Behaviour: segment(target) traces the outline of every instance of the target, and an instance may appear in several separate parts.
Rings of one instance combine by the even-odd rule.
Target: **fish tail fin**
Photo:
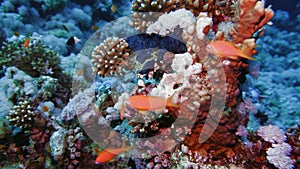
[[[122,101],[122,107],[120,113],[120,119],[123,120],[124,118],[125,111],[125,107],[124,98]]]
[[[124,140],[122,144],[121,149],[123,149],[123,151],[128,151],[132,148],[133,148],[134,145],[133,144],[129,146],[127,144],[126,146],[126,141]]]
[[[252,54],[252,50],[254,50],[254,48],[248,47],[247,47],[242,50],[242,55],[241,53],[240,57],[245,58],[251,60],[255,60],[257,59],[251,56]]]
[[[181,106],[178,104],[174,104],[173,102],[173,98],[175,94],[171,95],[171,96],[167,98],[167,106],[178,108]]]
[[[124,139],[121,146],[121,148],[123,148],[128,147],[126,145],[126,141]]]

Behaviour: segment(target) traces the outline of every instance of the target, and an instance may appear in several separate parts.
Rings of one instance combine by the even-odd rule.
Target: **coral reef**
[[[239,161],[235,153],[236,149],[244,149],[239,147],[236,134],[239,127],[243,127],[247,125],[248,117],[248,112],[257,113],[251,101],[243,98],[241,90],[239,86],[245,82],[248,65],[248,61],[241,59],[219,58],[210,54],[208,58],[205,48],[211,41],[224,40],[233,42],[237,48],[242,50],[247,51],[247,55],[251,55],[256,43],[253,34],[269,21],[273,16],[273,11],[269,8],[265,9],[263,1],[253,1],[251,5],[245,5],[246,1],[238,1],[235,5],[235,14],[233,14],[233,10],[226,5],[222,10],[216,5],[216,8],[208,8],[208,13],[203,13],[207,10],[200,10],[191,14],[188,10],[175,10],[183,7],[177,2],[164,2],[161,4],[155,1],[151,2],[147,1],[137,1],[133,3],[133,11],[154,12],[171,12],[162,15],[151,13],[140,14],[133,12],[131,26],[143,31],[147,30],[148,33],[155,33],[163,36],[170,35],[179,28],[183,31],[182,38],[186,43],[188,53],[183,55],[177,54],[172,58],[173,62],[169,65],[172,69],[162,73],[161,78],[154,78],[152,82],[148,81],[148,87],[142,75],[136,82],[136,88],[132,88],[129,95],[123,93],[115,104],[120,106],[113,106],[121,113],[123,111],[120,105],[127,98],[133,95],[151,95],[164,97],[175,95],[175,100],[181,104],[181,109],[178,110],[168,107],[162,112],[158,112],[147,114],[142,114],[147,116],[141,118],[140,113],[130,109],[126,109],[125,119],[129,121],[129,125],[133,126],[131,133],[140,137],[146,137],[156,135],[164,130],[158,126],[166,125],[175,120],[174,117],[181,113],[186,115],[184,119],[193,119],[186,114],[195,111],[197,116],[194,127],[188,131],[182,126],[176,126],[175,132],[185,131],[186,136],[182,143],[192,152],[187,156],[192,163],[199,162],[198,158],[206,160],[198,166],[209,164],[220,165],[227,165]],[[226,96],[225,106],[219,119],[209,116],[210,111],[209,108],[213,102],[213,92]],[[144,73],[147,78],[153,78],[151,74],[157,72],[160,68],[165,67],[164,62],[159,62],[154,59],[154,64],[147,65],[149,70]],[[205,142],[201,143],[197,142],[202,133],[214,133]],[[112,124],[117,121],[116,110],[107,112],[104,116],[112,115],[113,120],[107,120]],[[209,122],[209,126],[214,126],[215,121],[219,121],[219,125],[214,128],[206,127],[206,119],[213,118]],[[227,90],[221,91],[219,90],[224,87],[224,81],[221,80],[222,74],[222,69],[225,76]],[[136,162],[145,167],[149,161],[135,159]],[[162,164],[151,161],[149,164],[150,168]],[[265,166],[269,165],[265,156],[265,161],[257,165]],[[148,142],[147,146],[155,145],[155,142]],[[240,36],[238,31],[245,32],[244,36]],[[181,16],[185,16],[185,20],[180,21]],[[184,101],[186,97],[195,99]],[[140,123],[139,120],[145,120],[147,123]],[[158,47],[153,41],[152,46]],[[264,136],[259,129],[259,135]],[[139,141],[139,146],[145,145]],[[259,152],[266,152],[265,148]],[[213,80],[216,84],[210,85]],[[244,135],[253,134],[244,132]],[[237,112],[236,108],[237,104],[239,108]],[[247,147],[244,151],[250,151]],[[149,159],[156,159],[154,156]],[[103,108],[103,103],[99,105]],[[241,162],[240,166],[245,166]],[[130,42],[129,47],[133,46]],[[227,7],[227,11],[223,9]]]
[[[249,169],[266,168],[288,169],[299,168],[299,132],[298,105],[300,85],[299,74],[299,35],[295,32],[287,32],[274,27],[266,26],[274,15],[274,11],[261,0],[218,0],[212,1],[186,0],[171,0],[167,1],[151,0],[116,1],[110,0],[85,1],[47,0],[29,1],[3,0],[0,7],[0,139],[0,168],[66,168],[70,169],[91,168],[223,168],[245,168]],[[289,17],[287,13],[276,10],[274,23],[284,23]],[[110,153],[112,158],[102,159],[105,163],[94,162],[102,153]],[[66,43],[70,37],[80,39],[78,43],[70,45]],[[296,27],[290,30],[299,29],[295,21],[288,24]],[[115,154],[111,150],[121,150]],[[126,17],[118,18],[124,15],[132,15]],[[126,151],[121,151],[126,145]]]
[[[23,46],[25,39],[21,40],[11,41],[4,43],[1,49],[0,56],[1,60],[0,64],[1,68],[1,71],[5,71],[5,67],[8,67],[13,65],[22,70],[31,76],[36,77],[43,75],[52,75],[57,77],[61,70],[59,66],[60,59],[56,52],[50,48],[42,44],[41,41],[32,39],[28,46],[26,47]]]
[[[134,28],[143,32],[150,24],[156,21],[158,17],[164,13],[169,13],[170,11],[174,11],[180,9],[186,9],[192,12],[196,17],[201,12],[208,12],[209,16],[218,18],[219,17],[225,17],[222,15],[231,16],[234,14],[235,6],[235,2],[226,0],[222,1],[197,1],[199,0],[181,1],[183,0],[177,1],[173,0],[169,1],[159,1],[139,0],[137,1],[133,1],[132,6],[133,13],[132,14],[132,19],[131,26],[136,27]]]

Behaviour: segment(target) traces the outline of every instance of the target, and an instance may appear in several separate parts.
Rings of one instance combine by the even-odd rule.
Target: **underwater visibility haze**
[[[0,168],[7,169],[300,169],[300,0],[283,1],[263,0],[71,0],[0,0]]]

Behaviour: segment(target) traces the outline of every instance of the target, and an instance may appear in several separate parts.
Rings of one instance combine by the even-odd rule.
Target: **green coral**
[[[25,40],[14,41],[4,42],[2,47],[0,51],[0,77],[4,76],[5,68],[10,66],[14,66],[22,70],[33,77],[38,77],[42,75],[52,75],[57,76],[61,72],[61,68],[59,67],[60,59],[56,51],[53,50],[47,46],[43,45],[40,40],[31,40],[30,44],[26,47],[23,46]]]
[[[39,88],[39,92],[42,96],[44,100],[51,99],[49,98],[53,97],[53,94],[57,92],[59,84],[58,80],[54,78],[52,78],[48,76],[42,76],[37,79],[37,84]]]

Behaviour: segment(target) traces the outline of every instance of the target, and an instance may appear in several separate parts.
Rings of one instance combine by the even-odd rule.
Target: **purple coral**
[[[258,135],[264,139],[264,141],[272,143],[282,143],[286,140],[286,136],[284,134],[283,130],[282,130],[277,126],[273,125],[270,125],[266,126],[260,126],[258,130],[257,131]]]
[[[293,161],[288,155],[289,155],[292,149],[292,147],[287,143],[283,143],[279,144],[273,144],[271,148],[268,149],[266,153],[267,153],[267,157],[268,161],[276,167],[280,169],[290,169],[294,168]]]

